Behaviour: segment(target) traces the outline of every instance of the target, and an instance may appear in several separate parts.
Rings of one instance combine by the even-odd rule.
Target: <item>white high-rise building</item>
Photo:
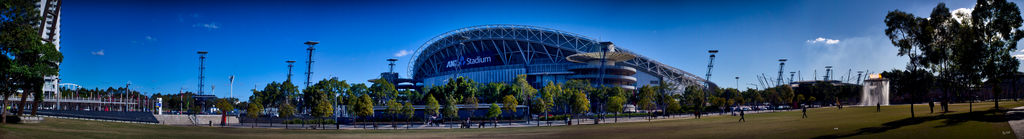
[[[60,43],[60,39],[61,13],[60,15],[61,7],[61,0],[41,0],[36,4],[39,11],[39,15],[43,17],[43,21],[39,24],[38,28],[43,42],[48,42],[54,44],[56,50],[60,51],[61,46]],[[49,76],[44,78],[45,81],[43,90],[45,94],[59,95],[60,94],[58,86],[60,81],[59,76]]]

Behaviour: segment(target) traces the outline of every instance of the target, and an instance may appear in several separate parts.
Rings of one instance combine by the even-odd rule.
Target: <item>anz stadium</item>
[[[445,84],[449,78],[463,76],[480,83],[513,82],[517,75],[526,74],[530,83],[537,87],[550,82],[561,83],[576,79],[588,80],[594,87],[603,86],[621,87],[628,90],[634,90],[646,85],[671,85],[675,91],[669,93],[681,93],[685,87],[690,85],[716,87],[715,84],[688,72],[664,64],[622,48],[617,47],[611,42],[603,42],[581,35],[558,30],[533,26],[500,24],[502,25],[480,25],[458,29],[441,34],[426,42],[414,52],[408,66],[411,79],[403,80],[414,82],[412,87],[435,86]]]

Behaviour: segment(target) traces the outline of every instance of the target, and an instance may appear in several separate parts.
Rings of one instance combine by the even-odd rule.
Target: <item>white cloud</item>
[[[411,51],[405,50],[401,50],[393,55],[396,57],[401,57],[406,55],[411,54]]]
[[[90,52],[92,55],[103,56],[105,55],[104,51],[102,48],[101,50],[92,52]]]
[[[1014,57],[1019,60],[1024,60],[1024,54],[1018,54],[1014,55],[1011,55]]]
[[[154,38],[151,36],[145,36],[145,39],[149,41],[156,41],[156,38]]]
[[[897,55],[898,49],[892,45],[888,38],[882,35],[875,36],[864,36],[848,38],[843,38],[843,43],[837,43],[829,47],[803,47],[806,59],[790,59],[791,61],[798,62],[806,61],[803,67],[797,67],[797,69],[803,69],[802,75],[812,75],[815,69],[818,70],[818,80],[824,72],[823,67],[828,66],[834,66],[836,72],[833,74],[845,76],[847,71],[852,70],[854,76],[856,71],[868,70],[873,73],[878,73],[885,70],[896,69],[902,69],[909,61],[907,57]],[[828,39],[824,39],[819,43],[827,43]],[[810,80],[812,76],[806,76],[805,79]]]
[[[192,26],[195,27],[200,27],[210,29],[210,30],[214,29],[218,29],[221,27],[218,24],[214,23],[210,23],[206,24],[196,24]]]
[[[821,43],[827,45],[832,45],[836,44],[840,42],[840,40],[824,38],[820,37],[817,38],[813,40],[806,40],[807,43],[812,44],[816,44]]]

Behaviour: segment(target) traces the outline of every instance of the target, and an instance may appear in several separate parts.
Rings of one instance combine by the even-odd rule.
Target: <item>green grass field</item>
[[[1001,110],[991,110],[992,103],[976,103],[973,112],[968,112],[968,104],[953,104],[950,113],[929,113],[927,105],[916,105],[917,118],[910,118],[909,105],[889,106],[882,107],[882,112],[875,112],[875,107],[847,107],[841,110],[834,108],[809,109],[809,118],[802,120],[800,110],[774,113],[754,114],[747,114],[747,122],[740,123],[737,116],[714,116],[701,119],[686,119],[656,120],[652,122],[625,123],[575,126],[473,129],[399,130],[297,130],[169,126],[117,123],[61,119],[47,119],[43,124],[24,124],[4,125],[0,131],[0,138],[143,138],[147,139],[162,138],[351,138],[669,138],[838,138],[842,137],[859,138],[1015,138],[1006,120],[1010,120]],[[1021,106],[1024,102],[1001,102],[1003,109]]]

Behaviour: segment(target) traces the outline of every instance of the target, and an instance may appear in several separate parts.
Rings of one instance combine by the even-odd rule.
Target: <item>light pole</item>
[[[738,88],[739,82],[739,77],[737,76],[735,77],[736,81],[736,89],[740,89]]]
[[[825,81],[827,82],[829,79],[830,81],[831,75],[831,70],[832,66],[826,66],[825,69],[826,67],[826,71],[825,75],[824,80]]]
[[[782,83],[784,67],[784,63],[788,60],[784,58],[783,59],[779,59],[780,64],[779,64],[780,66],[777,79],[777,86],[779,85],[783,85],[780,83]]]
[[[710,54],[709,59],[708,70],[706,74],[705,82],[703,83],[706,90],[704,94],[704,98],[700,105],[700,109],[704,108],[705,103],[709,97],[709,93],[706,92],[711,90],[709,82],[713,66],[713,63],[716,56],[715,54],[719,52],[718,50],[709,50],[708,53]],[[698,110],[698,119],[702,113],[703,115],[702,110]]]
[[[309,45],[308,46],[307,51],[308,51],[307,70],[306,75],[307,73],[307,78],[305,83],[305,87],[309,87],[309,86],[311,82],[310,82],[312,71],[311,72],[312,63],[314,62],[312,59],[313,53],[315,49],[314,46],[320,42],[316,41],[308,41],[303,44]]]
[[[235,76],[233,75],[232,74],[229,78],[229,98],[233,98],[233,84]]]
[[[204,64],[205,60],[205,55],[209,53],[206,51],[199,51],[196,53],[200,55],[199,80],[198,89],[198,93],[201,95],[205,94],[204,93],[203,89],[204,85],[204,72],[205,68]]]
[[[790,83],[794,82],[794,79],[796,72],[792,72],[791,70],[790,74],[791,72],[791,76],[789,81]]]
[[[292,75],[292,71],[293,63],[294,63],[297,61],[289,60],[285,62],[288,64],[288,68],[287,81],[291,82],[290,81]]]

